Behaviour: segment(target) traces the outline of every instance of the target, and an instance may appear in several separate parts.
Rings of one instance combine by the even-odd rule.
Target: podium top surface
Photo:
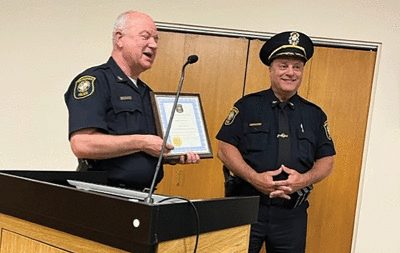
[[[144,252],[154,252],[158,243],[190,236],[197,234],[197,227],[195,207],[198,213],[200,228],[200,234],[238,226],[250,224],[256,221],[258,209],[258,197],[225,198],[218,199],[185,201],[175,201],[161,204],[133,201],[129,198],[84,190],[67,185],[66,180],[69,179],[86,181],[88,176],[87,172],[47,172],[40,172],[36,174],[30,170],[25,176],[23,172],[14,173],[10,172],[0,173],[0,213],[5,214],[98,242],[127,251]],[[99,174],[98,180],[91,180],[97,176],[90,174],[91,182],[102,183],[103,174]]]

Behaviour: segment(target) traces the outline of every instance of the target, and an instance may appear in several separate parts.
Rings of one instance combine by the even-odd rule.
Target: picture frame
[[[203,159],[213,158],[212,149],[208,133],[203,110],[199,93],[181,93],[178,99],[167,142],[173,145],[174,147],[167,156],[164,157],[165,160],[174,160],[179,159],[180,156],[185,155],[188,151],[196,153]],[[176,93],[168,92],[151,92],[151,102],[156,124],[157,135],[164,139],[165,133],[167,129],[171,115],[171,111],[174,105]]]

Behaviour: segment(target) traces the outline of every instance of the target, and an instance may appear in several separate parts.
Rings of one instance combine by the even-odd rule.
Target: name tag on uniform
[[[132,96],[120,96],[120,100],[123,101],[128,100],[132,100]]]
[[[261,123],[249,123],[250,128],[251,127],[260,126],[263,124]]]

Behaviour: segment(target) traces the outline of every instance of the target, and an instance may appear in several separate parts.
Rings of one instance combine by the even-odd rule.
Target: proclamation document
[[[172,123],[169,135],[167,139],[168,143],[172,144],[174,148],[166,158],[171,157],[176,158],[176,156],[184,155],[188,151],[194,152],[199,154],[200,158],[213,158],[208,134],[205,122],[199,94],[186,93],[180,95],[177,104],[173,117]],[[156,119],[156,123],[158,135],[164,138],[166,130],[168,126],[171,115],[171,111],[174,104],[176,94],[172,93],[153,93],[152,99],[153,109]]]

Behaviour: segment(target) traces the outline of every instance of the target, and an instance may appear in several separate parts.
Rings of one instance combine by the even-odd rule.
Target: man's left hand
[[[188,152],[184,155],[180,156],[179,164],[196,164],[200,162],[200,158],[199,155],[193,152]]]
[[[171,165],[182,164],[196,164],[200,162],[200,158],[199,155],[193,152],[187,152],[186,154],[179,157],[179,159],[168,160],[167,163]]]

